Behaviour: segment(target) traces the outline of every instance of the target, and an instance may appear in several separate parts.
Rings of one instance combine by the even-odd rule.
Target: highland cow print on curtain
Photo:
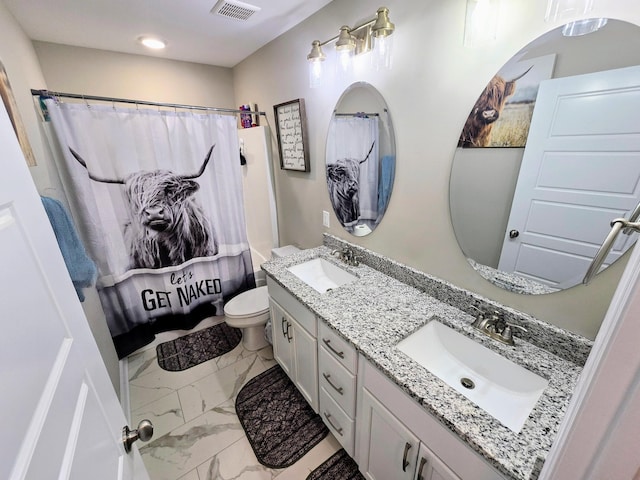
[[[67,103],[47,99],[46,103],[60,148],[59,171],[77,223],[86,241],[86,248],[98,266],[99,274],[97,289],[118,354],[121,358],[154,339],[154,333],[172,329],[190,329],[205,317],[222,313],[225,301],[255,285],[245,225],[236,120],[233,116]]]
[[[378,150],[379,124],[378,117],[344,116],[335,116],[330,124],[327,143],[326,162],[326,173],[330,199],[335,212],[341,224],[346,227],[351,227],[360,220],[367,220],[374,223],[378,216],[378,199],[379,155]]]

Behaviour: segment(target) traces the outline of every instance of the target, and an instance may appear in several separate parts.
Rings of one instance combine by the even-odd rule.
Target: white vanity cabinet
[[[429,449],[403,424],[366,389],[362,390],[362,430],[360,434],[360,444],[361,452],[359,465],[366,478],[373,480],[380,480],[392,478],[402,480],[461,480],[458,476],[448,467]]]
[[[427,412],[366,360],[361,357],[359,375],[359,392],[357,420],[356,461],[365,477],[370,480],[404,479],[411,480],[505,480],[502,475]]]
[[[355,429],[357,384],[356,380],[358,356],[354,347],[326,325],[323,321],[319,321],[318,332],[318,359],[320,396],[320,413],[325,423],[348,454],[353,457],[355,452]]]
[[[288,292],[268,277],[267,282],[270,299],[270,311],[272,326],[274,357],[317,414],[319,405],[318,392],[318,369],[316,336],[317,332],[317,322],[316,317]]]
[[[368,480],[375,480],[395,479],[402,480],[413,480],[415,472],[420,443],[417,437],[394,416],[367,390],[362,389],[361,410],[358,416],[359,434],[359,447],[358,466]]]

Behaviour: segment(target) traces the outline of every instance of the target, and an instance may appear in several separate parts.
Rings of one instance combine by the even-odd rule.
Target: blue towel
[[[378,188],[378,210],[379,214],[385,212],[389,201],[393,184],[395,173],[395,156],[389,155],[384,155],[381,161],[380,176]]]
[[[67,268],[80,301],[83,302],[85,298],[81,288],[94,286],[97,276],[97,270],[95,264],[88,256],[79,238],[74,225],[68,213],[60,202],[54,199],[46,197],[40,197],[53,229],[65,262]]]

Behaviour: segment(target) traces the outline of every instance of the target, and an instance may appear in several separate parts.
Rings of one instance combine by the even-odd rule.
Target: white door
[[[462,480],[456,474],[429,449],[424,444],[420,444],[419,458],[416,472],[415,480]]]
[[[610,230],[610,223],[614,218],[628,216],[640,200],[640,66],[544,81],[540,86],[499,263],[499,270],[513,272],[549,285],[560,287],[575,285],[581,281],[602,242]],[[636,236],[620,235],[605,263],[611,264],[635,241]],[[520,233],[516,238],[510,238],[509,232],[514,230]]]
[[[318,413],[319,406],[318,397],[318,375],[317,346],[316,339],[311,335],[299,324],[295,321],[292,321],[294,352],[295,376],[295,383],[299,390],[316,413]]]
[[[294,359],[293,357],[292,330],[291,322],[288,316],[278,304],[270,300],[273,345],[274,353],[274,357],[291,380],[295,382]]]
[[[120,438],[125,418],[70,280],[54,235],[30,175],[5,109],[0,106],[0,161],[2,168],[0,179],[0,300],[2,315],[2,332],[0,336],[0,433],[0,479],[76,479],[109,480],[134,478],[132,455],[126,455]],[[149,479],[144,471],[137,478]]]
[[[359,451],[358,462],[360,470],[368,480],[413,480],[418,456],[419,440],[366,389],[362,389],[362,415],[358,414],[358,421],[362,422],[358,427],[358,437]]]

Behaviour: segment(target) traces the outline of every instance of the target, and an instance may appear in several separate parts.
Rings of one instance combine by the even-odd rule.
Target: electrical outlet
[[[323,211],[322,214],[323,214],[322,219],[323,217],[323,226],[329,228],[330,226],[330,215],[328,211]]]

